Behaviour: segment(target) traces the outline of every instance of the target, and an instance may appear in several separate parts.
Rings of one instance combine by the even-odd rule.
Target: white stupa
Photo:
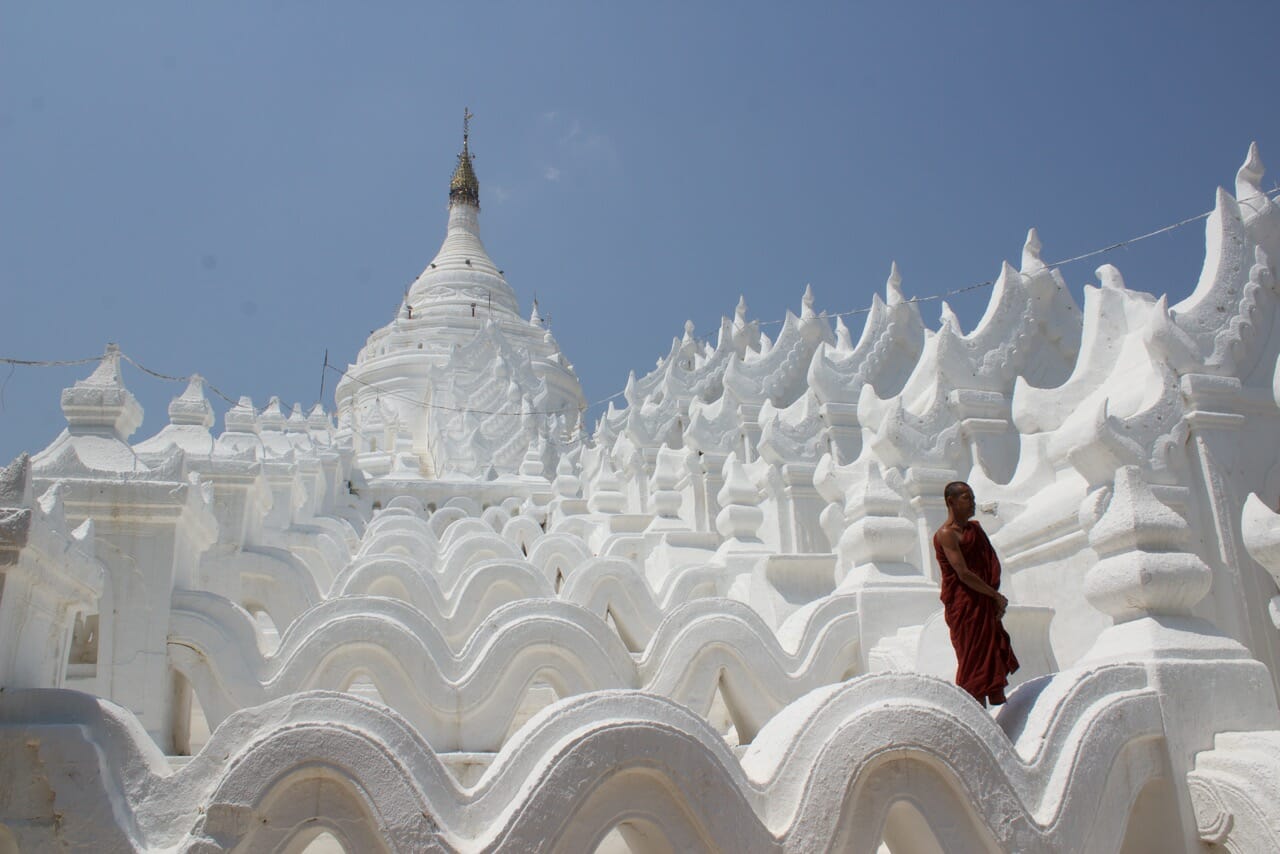
[[[491,470],[500,476],[516,476],[531,444],[543,443],[545,463],[553,469],[560,452],[572,444],[585,402],[577,377],[535,308],[528,320],[520,315],[517,297],[481,242],[479,186],[469,150],[469,112],[456,168],[450,183],[447,232],[441,248],[410,288],[400,311],[389,324],[373,332],[339,383],[336,396],[340,423],[352,427],[358,467],[371,479],[471,478]]]

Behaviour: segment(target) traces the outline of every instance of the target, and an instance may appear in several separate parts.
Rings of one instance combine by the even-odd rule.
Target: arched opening
[[[386,597],[408,602],[411,598],[405,584],[398,578],[392,575],[384,575],[368,586],[367,595]]]
[[[338,838],[328,831],[322,831],[301,850],[298,854],[347,854],[347,850]]]
[[[735,703],[731,702],[730,693],[726,684],[725,671],[721,669],[717,679],[717,683],[712,695],[711,703],[706,715],[708,721],[722,736],[729,746],[738,746],[744,743],[741,733],[750,733],[750,727],[741,719]]]
[[[259,649],[264,656],[272,655],[278,650],[280,643],[280,633],[274,621],[264,606],[256,603],[248,603],[244,606],[254,618],[258,632],[257,631]]]
[[[351,680],[342,691],[382,705],[387,705],[371,675],[366,671],[358,671],[353,675]]]
[[[173,723],[172,727],[173,755],[184,756],[192,756],[198,754],[208,741],[211,734],[207,718],[201,705],[198,696],[189,682],[181,672],[172,671],[173,701],[172,705]]]
[[[385,852],[390,850],[389,841],[378,832],[376,820],[364,791],[350,778],[333,774],[322,766],[298,767],[273,783],[260,799],[255,821],[249,822],[247,828],[232,826],[221,829],[237,837],[236,850],[253,851],[274,851],[286,854],[320,851],[330,854],[336,851],[363,852]],[[218,809],[212,808],[205,814],[217,817]],[[312,849],[317,842],[324,848]]]
[[[886,850],[892,854],[944,854],[944,850],[924,817],[914,805],[907,801],[898,801],[890,808],[885,820],[881,850]]]
[[[619,823],[612,828],[595,848],[594,854],[670,854],[674,851],[669,842],[657,827],[646,821],[637,821],[633,820]]]
[[[1135,799],[1129,815],[1120,854],[1158,854],[1182,849],[1183,841],[1180,833],[1181,827],[1177,821],[1170,821],[1168,817],[1177,815],[1178,806],[1176,793],[1167,776],[1149,780]]]
[[[538,712],[562,698],[561,692],[552,681],[553,677],[540,671],[531,677],[521,701],[517,706],[511,722],[502,740],[503,745]]]
[[[634,631],[634,623],[628,624],[620,624],[614,611],[613,606],[609,604],[606,608],[604,617],[606,624],[619,638],[631,653],[644,653],[646,644],[645,639]]]
[[[87,678],[96,676],[98,656],[99,636],[99,617],[97,613],[87,615],[78,611],[72,633],[66,673],[67,679]]]

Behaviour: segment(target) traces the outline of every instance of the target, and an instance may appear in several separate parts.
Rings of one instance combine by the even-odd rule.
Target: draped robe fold
[[[941,570],[941,599],[944,605],[944,615],[957,657],[956,684],[979,700],[1003,695],[1010,674],[1020,667],[1008,636],[1001,622],[994,599],[969,588],[957,576],[935,534],[933,541],[937,560]],[[977,522],[971,520],[965,524],[960,537],[959,548],[969,569],[993,588],[999,589],[1001,570],[1000,562],[984,531]]]

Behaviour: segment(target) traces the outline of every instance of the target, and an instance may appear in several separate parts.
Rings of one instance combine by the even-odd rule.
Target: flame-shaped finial
[[[1041,257],[1042,244],[1035,227],[1031,227],[1028,232],[1022,253],[1021,270],[1023,274],[1034,273],[1046,267]]]
[[[1095,269],[1095,275],[1099,278],[1100,287],[1115,290],[1125,290],[1126,288],[1123,277],[1119,269],[1111,264],[1105,264]]]
[[[940,331],[945,329],[958,336],[964,335],[963,334],[959,319],[949,304],[944,300],[941,305],[940,316]]]
[[[817,317],[814,309],[815,299],[811,284],[807,284],[802,298],[801,319],[807,319]]]
[[[901,275],[896,260],[891,262],[891,269],[886,284],[886,301],[888,305],[892,305],[902,302],[904,298],[901,288]]]
[[[836,337],[837,342],[836,347],[837,352],[844,353],[852,352],[853,344],[850,331],[844,322],[842,317],[837,316],[835,325]]]
[[[1257,142],[1251,142],[1246,159],[1237,172],[1236,181],[1236,196],[1238,201],[1243,202],[1262,193],[1261,186],[1261,181],[1265,173],[1265,168],[1262,162]]]

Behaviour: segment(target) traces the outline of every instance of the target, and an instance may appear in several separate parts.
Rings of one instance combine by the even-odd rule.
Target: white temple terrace
[[[60,398],[68,427],[43,450],[14,460],[0,476],[0,851],[475,851],[1258,852],[1280,850],[1280,290],[1280,217],[1255,146],[1206,221],[1206,258],[1195,292],[1177,304],[1128,287],[1115,266],[1101,266],[1080,307],[1031,230],[1018,266],[1003,264],[984,317],[967,333],[944,302],[939,323],[926,322],[895,264],[859,335],[820,312],[810,289],[771,339],[741,301],[708,344],[687,324],[649,375],[626,378],[623,397],[589,429],[579,380],[534,306],[528,315],[480,239],[480,185],[472,163],[469,117],[449,191],[446,238],[387,325],[372,333],[336,386],[334,411],[241,398],[218,429],[198,376],[138,441],[144,412],[123,381],[117,347]],[[967,480],[1004,567],[1005,621],[1020,662],[1007,704],[989,712],[952,683],[956,662],[942,614],[931,536],[945,517],[942,487]]]

